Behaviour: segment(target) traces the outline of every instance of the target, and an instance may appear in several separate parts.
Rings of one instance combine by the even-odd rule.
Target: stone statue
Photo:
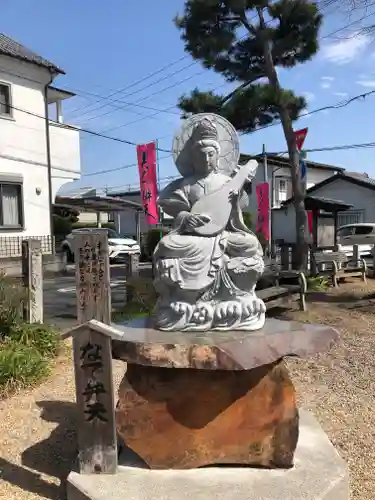
[[[243,167],[238,167],[239,145],[237,133],[230,123],[220,116],[212,114],[199,114],[191,117],[185,122],[179,135],[174,138],[173,149],[175,163],[183,177],[172,182],[160,193],[158,202],[163,211],[174,218],[173,230],[161,239],[154,252],[155,286],[159,296],[155,314],[157,329],[170,331],[245,330],[257,330],[264,326],[266,308],[262,300],[256,297],[255,286],[264,269],[262,248],[257,238],[244,224],[241,207],[247,205],[248,197],[242,186],[254,177],[258,164],[253,160]]]

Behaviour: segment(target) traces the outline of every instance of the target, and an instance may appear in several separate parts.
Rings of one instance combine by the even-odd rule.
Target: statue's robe
[[[244,223],[240,207],[248,202],[247,194],[243,192],[240,199],[233,205],[227,226],[219,235],[210,237],[197,235],[192,232],[188,234],[183,231],[183,212],[190,212],[193,205],[204,196],[217,190],[232,179],[228,176],[217,172],[212,172],[204,178],[189,177],[176,180],[167,186],[159,195],[159,204],[165,213],[174,218],[174,229],[159,242],[154,254],[157,274],[162,281],[168,274],[168,280],[183,290],[202,291],[208,288],[217,277],[218,272],[228,267],[256,268],[261,272],[263,251],[258,239],[247,227]],[[217,205],[231,201],[221,199],[218,193]]]

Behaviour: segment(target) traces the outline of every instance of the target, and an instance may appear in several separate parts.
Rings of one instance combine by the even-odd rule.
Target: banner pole
[[[158,196],[160,192],[160,173],[159,156],[158,139],[156,139],[155,142],[156,153],[157,173],[157,178]],[[161,224],[160,233],[160,240],[161,240],[163,236],[162,225],[163,227],[162,220],[162,212],[160,206],[158,205],[159,220],[159,224]]]
[[[262,153],[263,158],[264,176],[264,182],[268,184],[269,186],[269,200],[273,200],[273,192],[271,191],[272,187],[272,177],[271,179],[271,183],[269,182],[268,169],[267,155],[266,150],[266,146],[267,145],[263,144]],[[269,224],[269,234],[268,249],[269,255],[271,258],[272,250],[272,220],[271,222],[272,216],[272,202],[269,204],[269,208],[270,212],[268,216]]]

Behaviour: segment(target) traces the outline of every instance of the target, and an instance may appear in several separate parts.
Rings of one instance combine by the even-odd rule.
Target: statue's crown
[[[208,139],[218,141],[218,134],[217,129],[215,123],[207,118],[205,118],[200,122],[198,123],[194,130],[193,135],[193,139],[197,141],[204,140]]]

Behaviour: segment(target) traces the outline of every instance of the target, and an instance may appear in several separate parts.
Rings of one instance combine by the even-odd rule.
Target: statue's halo
[[[211,113],[200,113],[194,115],[183,121],[180,129],[175,135],[173,140],[172,149],[173,156],[177,169],[184,178],[195,174],[192,163],[191,136],[197,124],[205,118],[215,123],[221,150],[219,164],[219,171],[231,176],[235,171],[238,164],[239,156],[239,141],[237,132],[231,123],[221,116]]]

